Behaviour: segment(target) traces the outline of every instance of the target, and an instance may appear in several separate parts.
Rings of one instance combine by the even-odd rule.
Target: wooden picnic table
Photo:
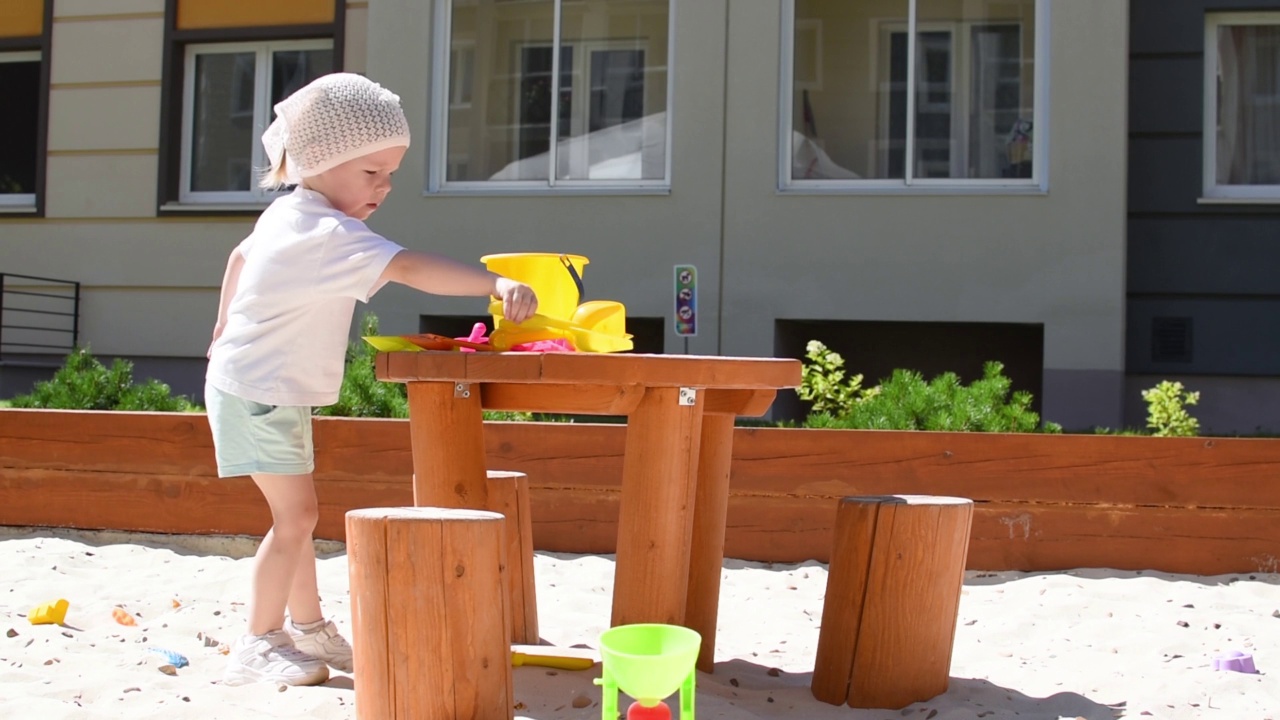
[[[423,351],[378,353],[375,372],[380,380],[408,383],[415,505],[481,509],[487,507],[482,409],[627,416],[611,624],[676,623],[697,630],[704,638],[697,667],[712,671],[727,509],[734,420],[736,416],[759,416],[766,412],[779,390],[800,385],[801,362],[791,359],[629,354]]]

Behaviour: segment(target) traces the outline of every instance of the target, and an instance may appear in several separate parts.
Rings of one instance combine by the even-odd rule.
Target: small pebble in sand
[[[579,694],[574,697],[571,704],[575,708],[580,709],[590,707],[593,703],[592,699],[585,695]]]
[[[11,638],[17,637],[19,633],[15,629],[11,628],[6,631],[6,637]]]

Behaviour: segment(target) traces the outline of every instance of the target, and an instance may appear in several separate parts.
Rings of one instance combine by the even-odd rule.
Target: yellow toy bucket
[[[581,300],[582,289],[581,276],[588,259],[579,255],[552,253],[506,253],[482,256],[481,261],[488,270],[502,276],[525,283],[534,289],[538,299],[538,313],[556,319],[567,321],[571,320]],[[500,316],[494,315],[495,326]]]

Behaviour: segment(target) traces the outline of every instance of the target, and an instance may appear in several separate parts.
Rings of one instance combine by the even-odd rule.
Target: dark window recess
[[[1175,362],[1188,363],[1192,362],[1192,320],[1188,317],[1157,317],[1152,319],[1152,362]]]
[[[0,115],[0,137],[5,138],[0,144],[0,194],[34,194],[36,190],[37,144],[39,123],[40,71],[41,63],[37,61],[0,63],[0,87],[6,99],[6,108]]]

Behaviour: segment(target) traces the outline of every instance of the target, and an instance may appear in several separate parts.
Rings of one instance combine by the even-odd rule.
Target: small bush
[[[840,418],[850,412],[859,399],[863,377],[861,373],[847,378],[844,368],[844,360],[840,354],[830,350],[821,341],[811,340],[806,344],[806,357],[809,361],[803,365],[801,386],[797,390],[800,399],[812,402],[811,412]]]
[[[1199,431],[1199,421],[1190,415],[1184,406],[1197,405],[1200,396],[1199,392],[1187,392],[1180,382],[1163,381],[1154,387],[1142,391],[1142,397],[1148,404],[1148,426],[1156,437],[1195,437]]]
[[[1040,429],[1040,416],[1031,409],[1032,395],[1024,391],[1011,392],[1011,380],[1003,375],[1003,364],[993,361],[984,364],[984,377],[966,386],[954,372],[943,373],[927,383],[919,372],[901,369],[895,370],[890,378],[874,388],[863,389],[861,374],[846,378],[843,358],[815,340],[807,345],[807,362],[802,375],[801,398],[814,401],[813,409],[805,422],[805,427],[824,428],[1002,432],[1061,432],[1061,426],[1048,422]]]
[[[30,394],[16,396],[9,401],[12,408],[22,408],[183,412],[197,409],[186,396],[173,396],[168,385],[152,378],[140,384],[134,384],[132,362],[117,358],[109,369],[92,356],[87,349],[80,348],[68,355],[63,365],[50,380],[37,383]]]

